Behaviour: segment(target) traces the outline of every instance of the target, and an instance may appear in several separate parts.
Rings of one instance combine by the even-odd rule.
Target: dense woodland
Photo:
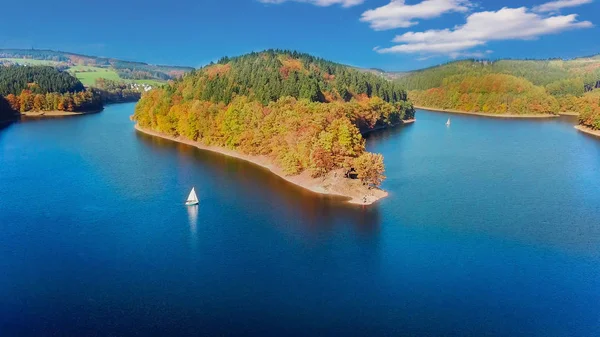
[[[348,67],[296,52],[271,50],[261,53],[253,53],[230,59],[225,57],[216,64],[193,72],[177,85],[185,99],[197,99],[215,102],[229,103],[236,96],[242,95],[266,104],[279,98],[289,96],[300,99],[307,99],[311,101],[326,102],[338,100],[348,101],[357,95],[378,96],[387,102],[394,103],[406,100],[406,92],[398,85],[382,79],[378,75],[362,73]]]
[[[233,58],[226,58],[189,74],[182,79],[143,95],[136,108],[134,119],[142,126],[174,136],[180,136],[209,145],[227,147],[247,154],[268,156],[288,174],[293,175],[308,170],[315,178],[334,170],[343,168],[348,176],[357,176],[366,184],[378,186],[383,178],[383,157],[366,152],[361,131],[397,124],[414,117],[414,108],[406,99],[406,92],[397,85],[375,75],[362,73],[350,68],[301,53],[272,50]]]
[[[0,67],[0,94],[3,98],[1,106],[3,116],[9,116],[17,112],[25,112],[52,111],[56,110],[73,112],[78,111],[84,111],[101,108],[102,104],[99,95],[91,90],[86,90],[79,80],[69,74],[48,66],[30,66],[26,67],[13,66],[9,67]]]
[[[599,94],[597,92],[600,88],[600,56],[570,60],[538,60],[458,61],[410,73],[395,81],[410,90],[410,97],[416,105],[438,108],[496,113],[523,114],[573,112],[580,114],[582,123],[595,128],[600,128]]]
[[[0,96],[6,96],[9,94],[18,94],[24,90],[28,90],[35,94],[39,93],[43,94],[51,92],[54,93],[63,93],[84,91],[84,87],[81,82],[67,72],[62,72],[52,67],[46,66],[11,66],[9,67],[0,67]]]

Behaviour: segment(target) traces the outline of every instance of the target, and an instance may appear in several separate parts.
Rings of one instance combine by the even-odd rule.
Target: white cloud
[[[592,23],[588,21],[578,21],[576,14],[551,16],[544,17],[539,14],[531,12],[525,7],[519,8],[503,8],[497,11],[489,11],[474,13],[468,16],[465,25],[457,26],[452,29],[434,30],[429,30],[422,32],[409,32],[396,36],[393,41],[399,44],[388,48],[381,48],[376,51],[382,53],[401,53],[440,54],[458,57],[472,48],[485,45],[488,41],[507,40],[532,40],[544,35],[555,34],[568,30],[592,27]]]
[[[404,0],[392,0],[390,3],[384,6],[366,11],[362,14],[361,21],[370,23],[371,28],[378,30],[385,30],[397,28],[406,28],[418,24],[414,19],[429,19],[438,17],[445,13],[454,12],[467,12],[472,5],[469,0],[425,0],[419,3],[412,5],[407,5]]]
[[[271,4],[280,4],[286,2],[299,2],[312,4],[318,6],[325,7],[333,5],[340,5],[343,7],[350,7],[362,4],[365,0],[259,0],[259,2]]]
[[[534,7],[533,10],[537,12],[556,12],[563,8],[574,7],[586,4],[592,3],[594,0],[559,0],[557,1],[553,1]]]

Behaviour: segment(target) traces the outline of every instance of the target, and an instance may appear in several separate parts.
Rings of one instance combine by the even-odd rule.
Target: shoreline
[[[193,141],[179,137],[174,137],[141,127],[136,123],[134,127],[137,131],[145,134],[192,146],[200,149],[243,160],[269,170],[270,172],[292,184],[317,194],[348,198],[347,202],[356,205],[371,205],[379,200],[388,196],[387,192],[380,189],[369,189],[357,180],[343,177],[339,170],[331,172],[324,177],[314,178],[306,171],[294,176],[288,176],[284,174],[282,170],[272,163],[270,159],[265,156],[248,155],[240,153],[234,150],[216,146],[208,146],[199,142]],[[366,202],[363,201],[365,196]]]
[[[391,129],[400,126],[404,126],[412,124],[416,121],[416,118],[412,118],[414,119],[403,120],[399,123],[395,125],[387,126],[382,126],[371,129],[364,131],[360,131],[361,135],[364,136],[369,134],[375,132],[387,129]]]
[[[99,109],[91,110],[90,111],[76,112],[62,111],[58,110],[48,111],[26,112],[20,113],[21,116],[28,117],[58,117],[73,116],[77,116],[97,113],[102,112],[104,108]]]
[[[580,132],[596,137],[600,138],[600,130],[596,130],[586,126],[582,125],[577,125],[573,127],[578,130]]]
[[[498,114],[478,112],[469,112],[451,109],[434,108],[428,107],[418,106],[414,105],[415,109],[427,110],[431,111],[447,113],[460,114],[479,116],[499,118],[506,118],[504,119],[513,118],[524,118],[528,119],[541,118],[557,118],[561,115],[545,114]]]

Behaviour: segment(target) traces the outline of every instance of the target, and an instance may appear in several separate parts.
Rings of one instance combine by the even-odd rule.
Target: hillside
[[[0,66],[0,113],[4,120],[18,113],[29,113],[54,112],[61,111],[66,113],[81,112],[100,109],[102,105],[100,98],[94,91],[85,89],[82,83],[70,74],[48,66]]]
[[[492,113],[513,114],[557,114],[562,113],[597,114],[597,104],[592,104],[598,95],[594,92],[600,87],[600,57],[595,56],[570,60],[513,60],[481,61],[469,60],[452,62],[443,65],[412,72],[396,80],[398,84],[404,86],[410,91],[409,95],[416,105],[435,108]]]
[[[396,125],[414,117],[414,110],[406,98],[406,93],[399,86],[376,75],[364,73],[348,67],[296,52],[270,50],[232,58],[224,58],[217,63],[192,72],[181,79],[145,94],[137,105],[133,118],[143,128],[154,130],[173,137],[181,137],[205,145],[231,149],[243,154],[266,157],[286,175],[297,175],[307,171],[312,177],[326,177],[329,173],[340,171],[341,176],[360,178],[365,186],[379,186],[383,178],[383,157],[366,152],[361,133],[376,128]]]
[[[188,67],[157,65],[151,65],[146,63],[127,61],[110,58],[91,56],[51,50],[21,49],[0,49],[0,63],[12,64],[43,65],[48,65],[57,67],[64,70],[70,70],[88,86],[93,85],[96,78],[104,78],[110,80],[127,80],[143,82],[144,81],[154,81],[161,82],[180,77],[194,68]],[[102,74],[85,74],[97,72]]]
[[[151,65],[146,63],[125,61],[112,58],[97,57],[57,51],[47,50],[0,49],[0,66],[40,66],[45,65],[69,73],[78,79],[85,87],[92,88],[101,98],[104,103],[113,103],[137,101],[143,92],[162,85],[168,81],[182,76],[193,69],[189,67]]]

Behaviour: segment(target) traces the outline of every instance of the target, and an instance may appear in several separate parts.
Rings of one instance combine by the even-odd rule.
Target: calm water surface
[[[250,164],[136,133],[130,120],[133,104],[108,106],[101,114],[65,119],[24,121],[0,129],[0,336],[170,336],[229,335],[510,336],[600,336],[600,141],[574,131],[572,120],[499,120],[468,116],[452,116],[452,127],[444,127],[448,115],[419,111],[417,124],[369,136],[368,150],[384,153],[388,178],[383,186],[391,195],[375,207],[363,208],[307,193]],[[186,208],[182,204],[192,185],[199,191],[200,207]]]

